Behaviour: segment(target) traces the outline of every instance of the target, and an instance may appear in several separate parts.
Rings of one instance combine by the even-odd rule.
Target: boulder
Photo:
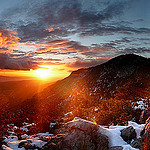
[[[23,140],[25,141],[21,141],[18,146],[18,148],[23,148],[24,147],[26,149],[36,149],[36,148],[35,144],[34,147],[31,143],[33,142],[30,140]]]
[[[2,137],[0,137],[0,149],[2,149],[3,142],[4,138]]]
[[[146,108],[146,109],[142,111],[140,118],[140,123],[143,124],[144,124],[150,115],[150,108]]]
[[[150,132],[150,117],[146,120],[144,129],[141,131],[141,136],[143,139],[145,135],[146,136],[148,132],[149,130]]]
[[[79,118],[75,118],[74,120],[67,123],[64,126],[55,137],[52,137],[49,141],[43,148],[45,150],[50,149],[63,150],[80,150],[78,149],[87,150],[109,150],[109,143],[108,138],[107,136],[100,133],[99,130],[100,127],[89,121],[84,120]]]
[[[134,130],[133,126],[128,126],[130,127],[125,128],[122,130],[121,131],[121,136],[125,142],[129,143],[133,140],[131,139],[135,139],[137,134],[136,133],[135,128]]]
[[[141,139],[135,139],[130,145],[134,148],[142,149],[141,148]]]

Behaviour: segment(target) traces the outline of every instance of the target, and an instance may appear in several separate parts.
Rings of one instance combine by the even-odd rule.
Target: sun
[[[50,76],[51,74],[50,73],[50,69],[44,69],[40,68],[36,70],[35,71],[36,75],[41,78],[44,79]]]

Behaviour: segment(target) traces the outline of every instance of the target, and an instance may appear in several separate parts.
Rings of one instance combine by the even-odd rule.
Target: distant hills
[[[2,105],[8,103],[9,103],[10,107],[16,109],[16,106],[20,103],[27,99],[31,99],[35,94],[40,92],[49,85],[53,83],[51,83],[38,80],[24,80],[20,78],[19,79],[10,77],[0,76],[0,104]]]

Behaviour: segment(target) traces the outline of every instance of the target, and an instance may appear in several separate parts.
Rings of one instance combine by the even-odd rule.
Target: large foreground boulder
[[[137,138],[136,137],[136,132],[134,128],[132,127],[134,126],[130,126],[126,128],[125,127],[122,131],[121,129],[121,136],[125,142],[130,143],[132,140],[133,139]]]
[[[78,149],[87,150],[109,150],[109,143],[108,138],[107,136],[100,133],[100,127],[89,121],[84,120],[79,118],[75,118],[73,121],[66,123],[59,133],[54,137],[52,137],[49,141],[43,148],[45,150],[53,150],[51,149],[60,150],[80,150]],[[101,130],[103,130],[102,128]]]

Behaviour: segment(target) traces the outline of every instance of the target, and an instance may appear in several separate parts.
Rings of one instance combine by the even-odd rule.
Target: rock
[[[141,148],[141,139],[135,139],[130,145],[134,148],[142,149]]]
[[[146,109],[142,111],[140,118],[140,123],[143,124],[144,124],[150,115],[150,108],[146,108]]]
[[[44,146],[44,149],[47,150],[59,150],[58,146],[56,144],[51,142],[51,143],[48,144]]]
[[[111,146],[109,150],[123,150],[123,147],[121,146],[113,146],[112,148]]]
[[[142,149],[147,150],[149,149],[150,145],[150,116],[146,121],[145,126],[142,132],[141,131],[142,143]]]
[[[2,137],[0,137],[0,149],[2,149],[3,142],[4,138]]]
[[[121,136],[125,142],[130,143],[132,139],[136,138],[136,133],[135,129],[131,126],[130,126],[122,130],[121,131]]]
[[[49,149],[49,150],[53,149],[54,146],[56,150],[80,150],[78,149],[87,150],[108,150],[109,148],[109,144],[108,137],[105,135],[101,134],[99,129],[100,127],[89,121],[84,120],[79,118],[75,118],[74,120],[69,122],[65,124],[63,129],[61,130],[59,134],[52,138],[50,140],[43,148],[45,150]]]
[[[150,117],[146,120],[144,129],[141,131],[141,136],[143,139],[145,135],[146,137],[147,132],[150,131]]]
[[[145,128],[143,129],[145,129],[145,133],[150,130],[150,117],[146,120],[145,124]]]
[[[32,141],[28,140],[25,141],[23,141],[19,143],[18,148],[20,148],[24,147],[26,149],[35,149],[37,147],[34,145],[35,146],[31,145]]]

